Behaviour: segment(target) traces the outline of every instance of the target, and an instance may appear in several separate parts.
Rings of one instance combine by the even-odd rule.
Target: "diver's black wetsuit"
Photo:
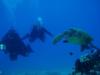
[[[32,42],[33,42],[37,39],[39,39],[43,42],[44,42],[46,38],[46,34],[49,34],[47,35],[52,36],[52,32],[51,34],[48,30],[45,30],[47,29],[39,25],[34,25],[31,32],[24,37],[23,39],[28,38],[29,38],[29,41]]]
[[[6,52],[9,56],[11,60],[16,60],[18,56],[19,55],[26,56],[33,51],[32,50],[32,49],[28,47],[30,46],[27,47],[21,39],[19,35],[18,35],[14,29],[11,29],[7,32],[9,33],[5,33],[7,34],[2,38],[1,42],[6,46],[5,54]]]

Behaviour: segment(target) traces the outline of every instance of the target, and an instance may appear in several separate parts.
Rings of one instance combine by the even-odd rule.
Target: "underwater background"
[[[47,75],[44,73],[49,72],[54,72],[63,73],[60,75],[67,75],[71,72],[74,65],[76,59],[80,57],[82,55],[87,53],[87,51],[83,52],[80,52],[80,50],[79,46],[70,44],[65,44],[61,43],[61,42],[55,45],[52,44],[52,41],[55,36],[67,29],[71,27],[74,27],[79,28],[85,31],[91,35],[94,39],[93,43],[97,46],[100,47],[100,0],[0,0],[0,38],[13,26],[17,31],[20,35],[22,37],[28,32],[29,32],[32,26],[38,17],[42,17],[43,21],[43,26],[47,28],[49,31],[53,33],[53,37],[49,37],[47,36],[45,43],[40,42],[42,41],[36,40],[33,44],[32,42],[31,46],[34,51],[35,52],[31,54],[27,57],[25,57],[19,56],[17,61],[10,61],[8,56],[6,55],[1,51],[0,54],[0,73],[3,72],[6,74],[0,74],[2,75]],[[68,53],[71,51],[75,52],[73,56],[70,56]],[[53,75],[55,74],[50,74]]]

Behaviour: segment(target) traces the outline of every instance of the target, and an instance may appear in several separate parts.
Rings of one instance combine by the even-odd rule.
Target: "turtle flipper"
[[[63,33],[55,37],[53,41],[53,44],[55,44],[62,40],[62,39],[69,34],[67,33],[69,32],[65,31]]]
[[[63,36],[64,35],[58,35],[58,36],[54,38],[53,43],[54,44],[55,44],[62,40]]]

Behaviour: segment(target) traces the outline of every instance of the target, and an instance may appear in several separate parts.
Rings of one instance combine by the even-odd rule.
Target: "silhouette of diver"
[[[4,51],[5,54],[8,54],[11,60],[17,60],[18,55],[27,56],[32,52],[33,52],[30,46],[28,45],[26,46],[20,37],[14,29],[10,29],[1,40],[1,42],[4,46],[5,44],[6,49]]]
[[[41,21],[43,19],[39,18],[38,17],[37,23],[33,25],[31,32],[29,33],[25,36],[22,38],[24,39],[28,38],[30,42],[34,42],[36,39],[40,39],[43,43],[44,42],[46,38],[46,34],[50,35],[48,36],[53,36],[51,32],[50,32],[45,28],[43,27]]]

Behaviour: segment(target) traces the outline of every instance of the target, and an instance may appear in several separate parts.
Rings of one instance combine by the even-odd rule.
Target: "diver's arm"
[[[52,37],[53,35],[53,34],[44,28],[43,27],[44,31],[44,33],[45,31],[48,35]]]

